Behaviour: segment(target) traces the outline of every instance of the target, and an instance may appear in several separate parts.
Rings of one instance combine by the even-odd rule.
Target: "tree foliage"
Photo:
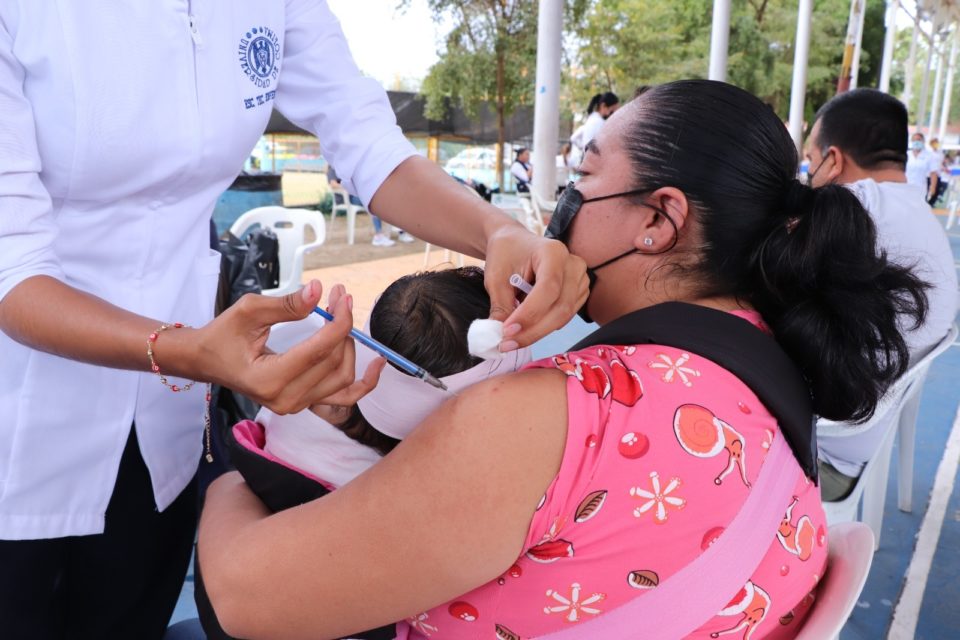
[[[713,0],[593,0],[577,24],[571,26],[579,43],[579,57],[569,76],[570,96],[582,105],[596,92],[610,90],[630,96],[638,85],[659,83],[682,78],[704,78],[708,71]],[[768,103],[785,119],[789,108],[797,18],[796,0],[733,0],[728,61],[728,81],[753,93]],[[849,0],[817,0],[814,4],[808,78],[807,100],[808,116],[834,94],[841,63],[849,11]],[[860,86],[874,85],[878,77],[884,30],[884,0],[869,0],[864,31],[864,49],[861,57]]]
[[[428,4],[435,17],[449,19],[454,26],[447,36],[440,59],[430,70],[421,88],[426,98],[426,116],[435,119],[444,119],[451,104],[461,107],[468,115],[476,116],[481,106],[486,103],[496,111],[499,133],[499,148],[503,148],[506,119],[520,106],[531,104],[534,98],[533,86],[535,81],[537,30],[537,3],[526,0],[428,0]],[[498,154],[497,175],[503,175],[502,154]],[[400,8],[408,6],[411,0],[402,0]]]

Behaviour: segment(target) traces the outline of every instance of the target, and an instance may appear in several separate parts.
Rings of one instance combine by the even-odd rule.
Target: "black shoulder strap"
[[[777,419],[784,435],[802,469],[809,478],[817,481],[817,455],[814,419],[808,385],[799,370],[775,340],[746,321],[731,314],[698,305],[672,302],[657,305],[628,314],[602,327],[570,349],[574,351],[597,345],[655,344],[680,348],[712,360],[735,375],[749,387]]]

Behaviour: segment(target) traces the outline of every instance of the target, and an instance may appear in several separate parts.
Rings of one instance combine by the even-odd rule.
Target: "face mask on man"
[[[915,140],[911,142],[911,149],[916,151],[920,151],[924,149],[924,142],[921,140]]]

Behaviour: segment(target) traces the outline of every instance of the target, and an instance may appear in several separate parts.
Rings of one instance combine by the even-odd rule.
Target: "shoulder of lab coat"
[[[276,101],[277,109],[298,126],[314,133],[322,143],[324,157],[332,164],[346,189],[368,204],[381,185],[399,164],[417,152],[403,135],[383,87],[373,79],[364,77],[354,62],[339,22],[324,0],[287,0],[283,66],[280,77]]]
[[[41,166],[31,105],[23,93],[24,70],[13,54],[13,37],[4,20],[10,16],[0,15],[0,115],[0,183],[0,301],[22,281],[35,275],[46,275],[63,280],[63,275],[59,260],[52,249],[57,230],[52,211],[51,199],[40,179]]]

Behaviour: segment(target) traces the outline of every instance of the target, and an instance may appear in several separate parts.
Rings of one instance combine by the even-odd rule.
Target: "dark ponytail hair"
[[[586,112],[589,115],[596,111],[600,104],[602,99],[603,95],[598,93],[592,97],[588,105]]]
[[[652,191],[670,185],[683,191],[693,208],[701,236],[696,249],[674,266],[689,272],[689,281],[698,283],[700,296],[735,296],[755,306],[809,383],[816,414],[834,420],[864,421],[871,417],[882,394],[907,369],[909,356],[899,323],[902,315],[919,327],[927,314],[926,285],[905,267],[892,264],[878,247],[876,227],[858,199],[846,187],[830,185],[815,190],[797,181],[797,150],[778,116],[753,95],[726,83],[692,80],[655,86],[635,101],[634,121],[627,126],[624,144],[633,166],[635,188]]]

